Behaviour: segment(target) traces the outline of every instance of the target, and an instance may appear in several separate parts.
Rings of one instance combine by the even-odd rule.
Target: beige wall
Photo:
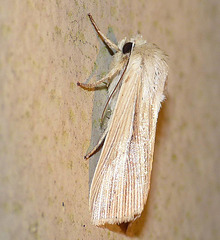
[[[166,51],[170,58],[169,64],[170,68],[167,90],[167,100],[164,104],[159,118],[150,195],[142,217],[128,229],[128,235],[133,235],[135,239],[153,239],[214,240],[220,238],[218,206],[220,201],[220,190],[219,171],[220,167],[219,134],[219,98],[220,90],[218,45],[219,43],[219,7],[218,0],[138,1],[95,1],[63,0],[49,1],[29,0],[25,1],[13,0],[3,0],[0,4],[0,179],[0,239],[57,239],[61,240],[78,239],[128,239],[127,236],[91,225],[88,209],[89,173],[89,163],[83,160],[83,156],[89,147],[93,121],[93,134],[98,125],[96,119],[100,117],[104,97],[98,93],[93,112],[93,103],[94,91],[85,91],[76,87],[76,81],[84,81],[94,73],[102,76],[107,72],[111,57],[98,39],[87,17],[88,12],[92,13],[103,32],[113,38],[121,39],[125,36],[131,36],[139,30],[146,39],[157,44]]]

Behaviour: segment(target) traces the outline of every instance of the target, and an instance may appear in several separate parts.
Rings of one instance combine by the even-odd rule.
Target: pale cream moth
[[[90,14],[88,15],[98,34],[108,47],[115,50],[112,69],[105,77],[94,83],[90,84],[76,83],[83,88],[93,88],[104,83],[108,85],[109,98],[106,105],[108,105],[112,111],[111,117],[104,133],[98,143],[91,152],[84,157],[87,159],[93,155],[99,146],[104,142],[99,160],[94,175],[90,189],[89,205],[92,217],[92,221],[95,225],[112,224],[118,224],[131,221],[140,216],[146,202],[150,186],[150,178],[152,166],[154,147],[157,119],[161,104],[164,99],[163,93],[166,79],[168,74],[167,55],[154,44],[146,42],[140,34],[128,40],[125,38],[117,45],[112,42],[106,37],[100,31]]]

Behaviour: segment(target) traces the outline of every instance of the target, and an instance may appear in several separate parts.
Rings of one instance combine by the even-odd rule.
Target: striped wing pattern
[[[151,91],[149,86],[153,84],[149,81],[155,81],[155,85],[157,89],[164,87],[165,79],[160,87],[157,83],[160,79],[160,70],[156,76],[150,76],[155,69],[150,69],[149,65],[153,68],[155,68],[155,62],[146,60],[149,71],[145,68],[145,63],[141,57],[135,59],[131,59],[122,84],[114,111],[110,121],[109,130],[104,143],[102,152],[95,172],[90,190],[90,208],[92,215],[92,221],[95,225],[112,224],[125,222],[129,222],[140,215],[146,202],[150,184],[150,177],[152,165],[155,135],[157,118],[160,106],[160,100],[163,96],[158,96],[155,91]]]

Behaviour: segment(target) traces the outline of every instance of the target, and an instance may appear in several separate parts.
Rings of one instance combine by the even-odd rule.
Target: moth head
[[[131,52],[134,48],[135,47],[142,46],[140,45],[146,44],[146,41],[141,38],[143,37],[139,34],[134,37],[129,39],[124,38],[123,41],[122,39],[118,46],[122,53],[122,54],[126,54]]]
[[[118,45],[119,48],[121,53],[124,54],[130,53],[131,52],[133,47],[132,44],[133,46],[133,42],[130,38],[129,40],[126,38],[125,38],[121,40]]]
[[[134,42],[133,44],[133,42],[129,42],[125,43],[122,49],[122,53],[125,54],[130,53],[133,47]]]

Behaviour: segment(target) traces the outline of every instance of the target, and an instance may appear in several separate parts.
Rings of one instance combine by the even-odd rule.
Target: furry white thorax
[[[161,67],[160,61],[162,60],[165,62],[167,56],[163,54],[163,53],[156,45],[151,43],[147,43],[147,41],[143,39],[142,35],[139,34],[127,40],[126,37],[119,42],[118,46],[121,51],[116,52],[113,58],[112,67],[118,66],[120,62],[122,62],[126,55],[121,52],[125,43],[130,42],[134,43],[134,47],[131,55],[129,64],[126,71],[128,76],[132,72],[136,72],[143,71],[145,75],[144,78],[152,81],[145,84],[145,93],[150,95],[154,93],[157,89],[158,85],[158,78],[159,74],[163,74],[167,75],[168,70],[162,73],[157,72]],[[108,91],[109,95],[111,94],[122,75],[124,67],[111,81],[110,86],[109,84]],[[121,83],[117,90],[112,97],[109,104],[111,110],[113,110],[117,101],[119,91],[122,83]],[[151,59],[156,55],[160,55],[164,57],[161,59],[156,59],[158,61],[151,62],[155,59]],[[157,74],[154,79],[149,79],[147,75],[152,75],[152,72],[158,73]],[[163,94],[159,101],[161,102],[166,98]],[[150,69],[149,67],[149,63],[152,63]],[[125,79],[127,76],[122,77]],[[155,66],[155,62],[157,63]],[[142,69],[145,68],[146,70]]]

